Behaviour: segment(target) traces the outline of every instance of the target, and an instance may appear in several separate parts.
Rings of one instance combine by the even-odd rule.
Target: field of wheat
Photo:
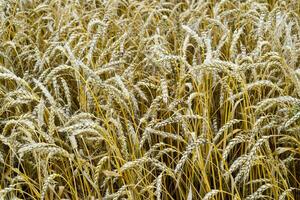
[[[52,200],[56,199],[73,200],[163,199],[241,200],[268,199],[283,200],[300,199],[300,0],[85,0],[0,0],[0,189],[0,200],[32,199]]]

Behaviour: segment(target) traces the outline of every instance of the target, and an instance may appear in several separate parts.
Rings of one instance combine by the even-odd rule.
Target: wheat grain
[[[287,196],[293,191],[291,190],[295,190],[297,188],[290,188],[286,190],[279,196],[278,200],[279,199],[280,200],[284,200],[286,197]]]
[[[198,145],[203,144],[207,143],[206,142],[206,140],[202,138],[198,138],[196,141],[189,144],[186,149],[183,153],[182,157],[181,158],[177,164],[175,168],[174,172],[177,173],[180,171],[187,160],[189,155],[191,154],[194,149],[198,147]]]
[[[264,196],[261,194],[266,190],[274,186],[271,184],[266,184],[264,185],[263,185],[257,189],[257,191],[250,195],[245,198],[247,200],[251,200],[258,199]]]
[[[155,199],[159,200],[161,199],[161,195],[162,191],[161,192],[162,188],[162,184],[164,183],[162,183],[163,179],[162,181],[163,176],[163,172],[157,177],[156,182],[156,189],[155,193],[157,198]]]
[[[55,183],[54,179],[60,176],[57,174],[53,174],[49,176],[44,180],[44,182],[41,192],[41,197],[40,197],[42,200],[45,199],[46,193],[49,186],[54,184]]]
[[[211,199],[216,195],[222,191],[214,189],[212,190],[206,194],[205,195],[202,199],[205,200],[210,200]]]

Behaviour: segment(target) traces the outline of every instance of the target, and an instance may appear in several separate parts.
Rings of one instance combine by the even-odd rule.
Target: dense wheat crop
[[[188,199],[221,199],[245,200],[262,199],[300,199],[300,0],[206,0],[24,0],[0,0],[0,199],[73,199],[135,199]]]

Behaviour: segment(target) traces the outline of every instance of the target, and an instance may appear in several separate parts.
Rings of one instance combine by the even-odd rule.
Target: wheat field
[[[0,0],[0,194],[0,200],[34,199],[49,200],[59,199],[66,200],[170,199],[203,200],[245,200],[264,199],[285,200],[300,199],[300,0],[100,0]]]

